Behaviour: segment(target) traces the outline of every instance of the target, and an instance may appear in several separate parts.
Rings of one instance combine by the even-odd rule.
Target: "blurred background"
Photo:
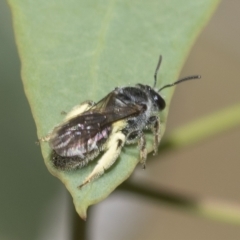
[[[71,222],[73,212],[71,198],[60,181],[50,175],[45,166],[39,148],[34,143],[37,137],[36,130],[29,106],[23,91],[20,75],[20,64],[14,40],[10,11],[5,1],[0,1],[0,96],[1,115],[0,122],[1,143],[0,156],[1,160],[0,173],[0,239],[7,240],[38,240],[55,239],[62,240],[69,239],[69,234],[72,229]],[[181,126],[219,110],[240,102],[240,45],[240,0],[223,0],[210,22],[198,39],[189,56],[181,75],[201,74],[203,79],[193,84],[185,84],[177,86],[171,105],[166,134]],[[162,186],[170,190],[198,197],[227,201],[240,204],[240,147],[240,126],[232,130],[185,149],[172,152],[167,152],[154,159],[148,161],[147,170],[142,172],[141,166],[137,168],[130,180],[134,182],[142,182]],[[240,227],[212,221],[192,215],[129,193],[115,191],[109,198],[92,208],[88,221],[88,236],[93,240],[163,239],[167,240],[178,239],[211,240],[240,239]]]

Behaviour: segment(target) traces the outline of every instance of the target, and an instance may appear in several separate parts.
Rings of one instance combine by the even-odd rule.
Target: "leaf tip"
[[[75,204],[76,210],[77,212],[80,217],[85,221],[87,220],[87,207],[82,208],[84,207],[79,207],[76,205]]]

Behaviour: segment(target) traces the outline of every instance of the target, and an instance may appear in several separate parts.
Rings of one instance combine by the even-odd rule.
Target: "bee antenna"
[[[161,56],[160,54],[159,59],[155,72],[154,77],[154,84],[153,88],[157,87],[156,86],[157,80],[157,74],[160,68],[160,67],[162,60],[162,54]]]
[[[159,92],[164,89],[170,87],[171,87],[182,82],[190,80],[199,79],[202,77],[199,75],[194,75],[192,76],[185,77],[181,79],[180,79],[175,82],[171,84],[168,84],[159,89],[158,92]]]

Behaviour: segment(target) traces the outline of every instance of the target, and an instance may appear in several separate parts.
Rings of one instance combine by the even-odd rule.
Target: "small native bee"
[[[159,115],[159,111],[163,111],[166,105],[164,98],[158,93],[164,89],[175,85],[181,82],[193,79],[199,79],[199,75],[190,76],[179,80],[171,84],[166,85],[159,89],[156,89],[157,78],[157,74],[161,64],[162,56],[160,56],[154,75],[154,83],[153,87],[146,85],[138,84],[134,87],[117,87],[100,101],[96,103],[92,101],[87,101],[73,108],[66,116],[64,121],[53,129],[48,135],[38,140],[41,141],[48,141],[52,151],[52,163],[57,169],[66,170],[71,170],[84,167],[91,161],[95,159],[102,151],[103,153],[93,170],[80,185],[79,188],[99,177],[115,163],[121,152],[122,147],[126,144],[131,144],[138,143],[140,154],[140,162],[145,169],[145,165],[147,156],[146,141],[143,131],[147,129],[152,131],[154,138],[154,154],[156,154],[161,138],[161,131]]]

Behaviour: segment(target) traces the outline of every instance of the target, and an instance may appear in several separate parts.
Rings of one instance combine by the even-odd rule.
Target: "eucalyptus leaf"
[[[159,55],[163,54],[163,62],[157,83],[158,87],[174,82],[177,78],[186,57],[197,36],[210,17],[217,5],[218,0],[170,0],[154,0],[146,1],[142,0],[122,1],[111,0],[89,1],[76,0],[60,1],[50,0],[46,1],[40,0],[31,1],[27,0],[8,0],[13,16],[14,29],[22,65],[22,76],[24,87],[36,125],[39,138],[45,135],[56,125],[62,121],[61,111],[68,111],[74,106],[86,100],[92,100],[97,102],[116,87],[132,85],[139,83],[153,86],[153,76]],[[52,167],[50,156],[51,151],[48,144],[42,144],[42,153],[48,170],[63,182],[71,194],[77,211],[82,218],[86,219],[88,206],[96,203],[107,197],[116,187],[129,177],[138,163],[139,151],[135,145],[124,147],[121,155],[115,164],[104,176],[80,189],[76,188],[91,171],[97,160],[82,169],[71,171],[59,171]],[[174,89],[170,88],[162,91],[168,107],[160,114],[162,125],[162,134],[164,131],[171,97]],[[148,144],[148,152],[152,151],[152,144],[153,140],[151,134],[147,134]]]

